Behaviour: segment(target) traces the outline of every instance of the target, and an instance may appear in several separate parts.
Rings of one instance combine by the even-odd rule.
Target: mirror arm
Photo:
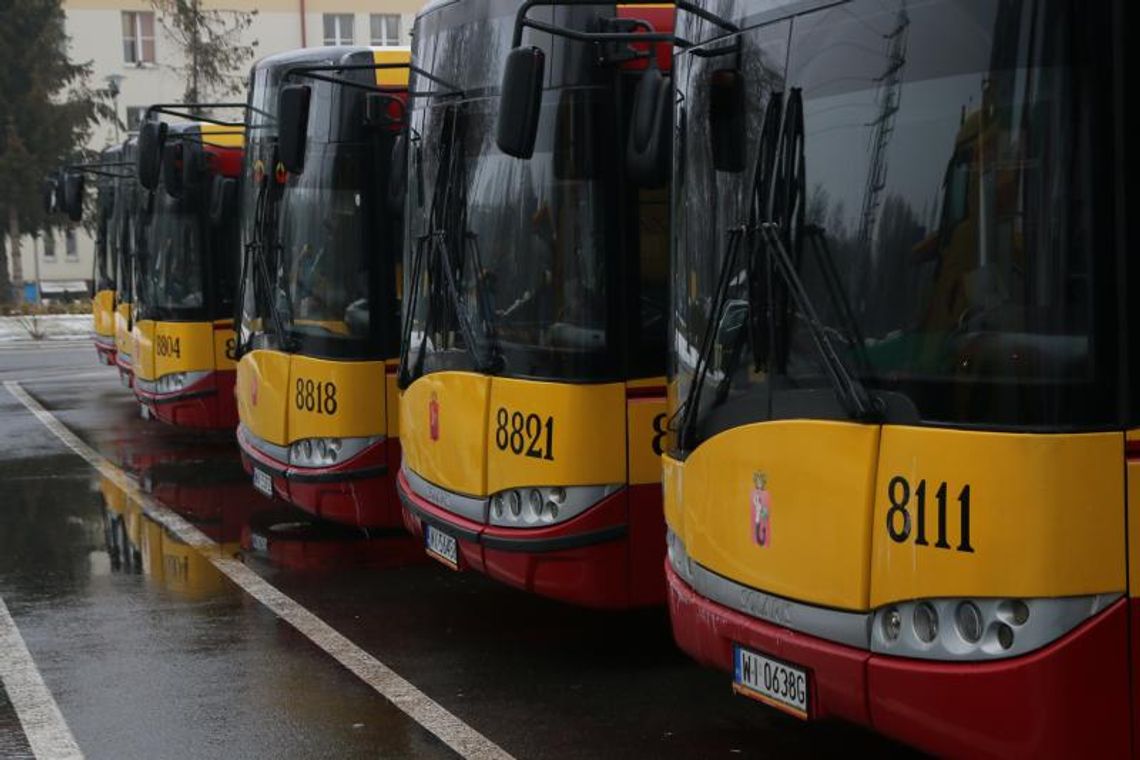
[[[407,93],[411,95],[423,95],[456,94],[460,92],[460,88],[417,66],[405,63],[376,63],[372,64],[333,64],[317,66],[306,66],[287,69],[282,79],[293,77],[306,77],[318,80],[382,93],[405,92],[404,88],[390,85],[384,86],[352,81],[337,77],[319,76],[315,72],[366,71],[391,70],[403,69],[417,74],[446,89],[446,93],[433,92],[415,93]]]
[[[244,127],[244,121],[228,121],[190,112],[185,109],[196,108],[231,108],[245,110],[249,107],[243,102],[222,102],[220,103],[171,103],[155,104],[147,108],[143,120],[149,120],[153,114],[161,114],[228,127]]]
[[[683,46],[683,42],[670,33],[588,32],[583,32],[531,19],[527,15],[530,9],[537,6],[585,6],[598,4],[593,0],[526,0],[516,13],[515,24],[512,47],[517,48],[521,45],[524,28],[530,27],[539,31],[581,42],[668,42],[676,46]],[[628,0],[621,5],[660,5],[654,0]]]
[[[721,17],[707,10],[696,5],[689,0],[675,0],[674,4],[677,10],[683,10],[713,24],[730,33],[737,33],[741,31],[740,27]]]

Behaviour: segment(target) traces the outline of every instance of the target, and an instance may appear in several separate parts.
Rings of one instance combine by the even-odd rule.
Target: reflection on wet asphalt
[[[366,540],[359,531],[314,526],[304,514],[269,502],[250,488],[230,435],[182,431],[139,419],[134,402],[110,369],[102,377],[41,382],[21,375],[23,386],[75,433],[138,480],[142,488],[219,543],[216,551],[235,556],[505,750],[519,757],[567,757],[836,755],[872,751],[890,756],[901,750],[863,731],[839,724],[806,724],[732,696],[727,676],[695,666],[673,647],[664,609],[622,614],[590,612],[536,598],[424,560],[422,548],[403,536]],[[0,447],[0,595],[5,601],[76,739],[89,758],[429,756],[452,755],[446,746],[222,576],[206,559],[144,515],[137,503],[64,447],[10,395],[0,389],[0,426],[8,443]],[[0,688],[0,758],[29,752],[9,703]],[[95,364],[92,349],[75,351],[75,366]]]

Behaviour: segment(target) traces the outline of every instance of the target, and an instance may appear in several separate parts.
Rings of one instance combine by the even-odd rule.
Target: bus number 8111
[[[927,519],[928,487],[925,479],[919,481],[915,487],[903,476],[894,476],[889,483],[887,493],[889,505],[886,515],[886,527],[890,538],[897,543],[906,543],[914,532],[916,546],[928,546]],[[948,500],[948,487],[946,482],[942,482],[933,493],[933,500],[936,504],[937,514],[936,526],[937,534],[933,546],[937,548],[969,553],[975,552],[970,541],[970,501],[971,489],[969,484],[963,485],[958,494],[960,539],[957,547],[952,547],[947,538]]]

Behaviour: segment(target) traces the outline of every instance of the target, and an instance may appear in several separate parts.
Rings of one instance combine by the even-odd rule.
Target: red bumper
[[[275,495],[313,515],[335,522],[367,528],[393,528],[402,525],[391,472],[400,465],[400,448],[398,439],[384,439],[351,459],[326,468],[297,468],[275,459],[258,450],[239,429],[238,440],[242,453],[243,466],[250,474],[255,466],[272,477]]]
[[[135,391],[140,403],[148,407],[153,416],[166,423],[183,427],[211,429],[230,429],[236,427],[238,420],[234,390],[237,371],[221,370],[211,373],[193,385],[171,394],[158,394],[144,390],[135,382]]]
[[[1122,600],[1044,649],[1019,658],[994,662],[954,664],[882,656],[805,635],[741,614],[698,595],[668,566],[669,607],[675,639],[682,649],[701,662],[731,673],[734,642],[806,668],[810,672],[812,717],[838,717],[865,725],[923,750],[942,756],[1001,757],[1131,756],[1127,601]]]
[[[109,366],[116,366],[116,349],[113,342],[109,345],[95,341],[95,346],[100,363]]]
[[[124,385],[129,388],[133,387],[133,366],[131,362],[131,357],[125,356],[120,352],[116,351],[115,358],[115,364],[119,370],[120,378]]]
[[[617,609],[658,604],[664,601],[664,578],[661,570],[665,547],[665,533],[659,485],[632,486],[608,497],[579,516],[549,528],[515,529],[490,526],[455,515],[413,493],[402,472],[397,480],[405,527],[422,539],[424,521],[457,539],[462,569],[470,568],[509,585],[536,594],[587,607]]]

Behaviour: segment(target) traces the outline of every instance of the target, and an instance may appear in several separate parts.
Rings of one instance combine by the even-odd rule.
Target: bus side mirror
[[[502,80],[496,137],[496,142],[502,153],[527,160],[532,157],[537,134],[541,106],[545,61],[545,54],[538,47],[520,47],[512,50],[507,56]]]
[[[163,122],[151,119],[143,122],[140,126],[137,144],[137,176],[140,185],[146,189],[152,191],[156,189],[158,185],[163,155],[163,148],[167,131],[167,125]]]
[[[237,179],[215,175],[211,187],[209,209],[209,219],[212,226],[220,227],[225,219],[227,212],[232,213],[237,201]]]
[[[397,217],[402,215],[407,188],[408,136],[406,131],[400,133],[393,142],[388,170],[389,179],[386,200],[386,206],[389,213]]]
[[[670,168],[672,140],[672,105],[673,95],[671,78],[663,74],[654,64],[643,72],[635,93],[630,123],[627,150],[627,168],[633,182],[644,188],[662,187],[668,180]]]
[[[64,175],[63,199],[62,210],[65,211],[70,221],[78,223],[82,219],[85,182],[85,176],[79,172],[71,172]]]
[[[55,175],[49,175],[43,182],[41,190],[41,198],[42,208],[45,215],[50,215],[58,210],[57,202],[58,184],[58,177]]]
[[[167,194],[174,198],[181,198],[183,194],[183,170],[184,142],[180,140],[165,145],[163,149],[162,162],[162,183]]]
[[[311,89],[308,85],[288,85],[281,88],[278,103],[278,157],[287,172],[291,174],[299,174],[303,171],[307,136],[308,119]]]
[[[187,139],[182,141],[182,175],[181,179],[183,187],[195,190],[200,187],[206,172],[206,152],[197,139]]]
[[[745,91],[743,74],[737,69],[723,69],[712,72],[710,81],[709,120],[712,158],[714,167],[717,171],[737,173],[745,170],[746,123],[745,116]]]

